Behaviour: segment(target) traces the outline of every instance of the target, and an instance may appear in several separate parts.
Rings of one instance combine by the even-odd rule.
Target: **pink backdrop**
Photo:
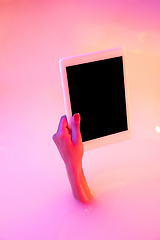
[[[82,0],[55,0],[0,0],[0,240],[91,240],[160,240],[160,135],[159,130],[160,122],[160,0],[139,1],[135,0],[128,1]],[[85,153],[83,163],[85,173],[89,184],[96,197],[91,204],[81,204],[73,198],[63,163],[55,146],[52,141],[52,136],[55,132],[61,115],[65,113],[58,61],[63,57],[123,46],[126,48],[132,129],[133,135],[131,140],[90,151]]]

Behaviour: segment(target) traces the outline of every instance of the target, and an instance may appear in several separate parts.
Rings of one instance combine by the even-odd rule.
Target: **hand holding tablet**
[[[129,107],[128,90],[126,72],[124,48],[119,48],[98,52],[60,59],[60,68],[63,91],[66,111],[67,119],[69,123],[69,127],[71,130],[71,122],[72,116],[76,113],[80,113],[81,119],[81,124],[80,128],[82,136],[82,139],[85,151],[110,144],[125,140],[131,137],[131,129]],[[90,119],[92,115],[92,124]]]
[[[67,58],[60,59],[60,68],[67,118],[65,116],[61,117],[57,133],[52,137],[65,164],[72,191],[75,198],[83,202],[89,202],[93,197],[85,177],[82,166],[82,160],[84,151],[103,146],[120,141],[125,140],[131,137],[131,128],[129,110],[128,92],[125,68],[124,49],[122,48],[99,52]]]

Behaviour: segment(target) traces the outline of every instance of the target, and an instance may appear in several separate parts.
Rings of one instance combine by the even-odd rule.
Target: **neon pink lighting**
[[[0,0],[0,7],[0,240],[90,240],[120,240],[160,240],[160,136],[159,132],[160,124],[160,9],[160,1],[126,1],[84,0],[42,1],[30,0],[26,1],[14,0]],[[86,178],[94,195],[94,201],[89,204],[82,204],[75,200],[72,194],[63,162],[52,140],[52,136],[56,131],[60,117],[65,114],[65,110],[58,63],[60,58],[109,49],[119,47],[125,47],[130,103],[132,131],[132,138],[126,141],[84,153],[83,166]]]

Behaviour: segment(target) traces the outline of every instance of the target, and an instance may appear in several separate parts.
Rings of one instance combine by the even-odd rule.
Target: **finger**
[[[61,117],[58,128],[57,133],[58,134],[59,134],[62,135],[60,134],[68,133],[68,122],[66,116],[67,115],[65,115]]]
[[[72,140],[75,144],[79,139],[81,139],[80,124],[80,115],[81,114],[77,113],[73,115],[72,120]]]

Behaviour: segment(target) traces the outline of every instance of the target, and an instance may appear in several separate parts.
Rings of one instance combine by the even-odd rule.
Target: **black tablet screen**
[[[105,136],[128,130],[127,121],[126,107],[125,94],[124,82],[123,67],[123,61],[122,57],[113,58],[92,62],[66,67],[67,74],[70,97],[72,111],[72,115],[78,112],[81,116],[81,126],[82,142]]]

